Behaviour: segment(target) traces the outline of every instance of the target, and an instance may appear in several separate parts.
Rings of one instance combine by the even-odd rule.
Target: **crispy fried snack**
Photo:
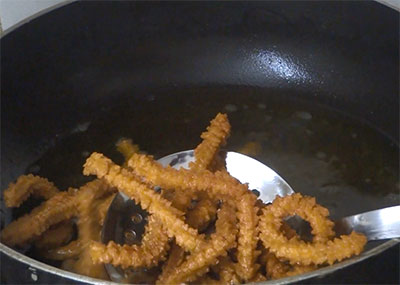
[[[149,268],[162,264],[162,268],[152,268],[151,272],[162,270],[158,277],[157,283],[173,284],[190,282],[212,284],[238,284],[242,282],[257,282],[300,274],[360,253],[366,242],[365,236],[354,232],[349,235],[334,238],[333,223],[328,219],[329,211],[315,203],[315,199],[296,194],[282,198],[278,197],[271,205],[265,205],[243,184],[231,176],[226,170],[224,157],[220,156],[219,148],[225,144],[230,132],[230,126],[226,115],[218,114],[211,122],[206,131],[201,135],[202,141],[195,150],[196,161],[191,164],[191,169],[176,169],[161,166],[149,156],[138,153],[138,148],[128,139],[119,140],[116,148],[126,157],[123,166],[119,166],[100,153],[93,153],[85,162],[83,174],[99,177],[78,189],[60,192],[46,179],[30,175],[22,176],[4,192],[8,207],[18,206],[32,194],[48,199],[30,213],[9,224],[1,233],[1,240],[11,246],[21,246],[33,240],[44,257],[62,261],[62,268],[92,277],[108,279],[103,264],[108,263],[125,268],[132,267]],[[109,206],[117,190],[122,191],[150,213],[141,245],[121,245],[111,242],[106,245],[100,243],[100,231]],[[312,242],[306,242],[282,220],[295,214],[310,222],[313,238]],[[79,237],[66,245],[74,231],[72,221],[76,221]],[[153,190],[156,185],[162,188],[161,193]],[[259,146],[250,145],[251,151]],[[213,225],[216,215],[215,233]]]
[[[76,195],[78,216],[79,218],[77,222],[78,230],[78,238],[82,244],[86,244],[93,240],[98,240],[100,236],[101,227],[98,221],[97,211],[98,207],[102,202],[99,199],[108,194],[116,191],[116,189],[112,187],[107,183],[103,180],[97,179],[86,184],[80,188]]]
[[[95,278],[103,279],[105,280],[109,280],[109,277],[103,265],[104,264],[93,264],[88,248],[85,248],[80,254],[78,259],[77,260],[77,261],[72,264],[72,271],[77,273]]]
[[[230,132],[230,125],[227,116],[219,113],[210,123],[210,127],[207,127],[207,131],[202,133],[201,137],[203,140],[196,148],[194,152],[195,156],[195,162],[190,163],[190,170],[202,170],[207,169],[210,167],[219,168],[223,168],[224,163],[221,163],[218,153],[221,146],[225,145]],[[208,225],[209,221],[213,220],[217,211],[217,206],[215,202],[209,199],[207,195],[203,195],[193,210],[188,213],[186,220],[187,224],[195,229],[202,230]],[[166,274],[183,262],[184,254],[184,250],[180,247],[176,245],[172,247],[170,257],[163,269],[163,274]],[[174,192],[174,196],[172,200],[172,204],[181,210],[185,210],[192,199],[190,193]]]
[[[48,250],[46,249],[51,249],[59,247],[71,240],[74,232],[74,228],[72,220],[67,220],[59,223],[51,227],[38,238],[34,243],[36,248],[43,249]]]
[[[264,209],[259,223],[260,233],[260,238],[263,242],[264,246],[274,253],[277,257],[286,259],[292,264],[296,264],[309,265],[314,264],[318,265],[326,263],[331,264],[361,252],[367,240],[364,235],[353,232],[349,235],[343,235],[339,238],[328,240],[333,234],[331,227],[332,223],[326,217],[329,213],[327,209],[315,204],[315,200],[308,197],[303,197],[301,194],[297,193],[292,195],[281,198],[276,198],[273,203]],[[286,216],[296,214],[309,221],[313,229],[314,239],[312,243],[307,243],[301,240],[296,236],[289,240],[280,230],[281,224],[281,219]],[[317,240],[314,235],[320,235]]]
[[[277,279],[296,275],[308,272],[317,269],[317,266],[311,265],[306,266],[300,265],[293,265],[287,264],[279,260],[273,253],[269,252],[267,255],[266,267],[267,277],[271,279]]]
[[[20,176],[15,183],[11,183],[7,189],[3,193],[6,206],[9,207],[18,207],[33,194],[35,196],[37,196],[47,200],[56,195],[59,191],[51,181],[50,183],[47,179],[29,174]]]
[[[90,248],[90,252],[92,259],[95,263],[109,263],[115,266],[120,266],[123,268],[127,268],[131,266],[136,267],[151,267],[157,265],[158,262],[165,259],[165,255],[169,248],[164,244],[168,244],[168,237],[165,232],[159,219],[152,215],[149,217],[149,221],[146,227],[145,233],[142,240],[141,245],[119,245],[111,241],[107,245],[97,242],[92,242]]]
[[[90,253],[89,244],[93,241],[100,241],[101,226],[98,221],[97,211],[98,204],[102,203],[98,199],[109,193],[111,193],[116,190],[103,180],[97,179],[86,184],[80,188],[77,194],[77,200],[78,220],[77,224],[78,228],[78,241],[82,246],[82,250],[76,262],[73,267],[74,272],[96,278],[103,278],[107,277],[107,273],[106,273],[103,265],[94,263],[90,257]]]
[[[202,200],[199,201],[193,209],[188,212],[186,219],[187,224],[193,228],[201,230],[205,228],[211,220],[213,220],[217,212],[217,208],[216,203],[210,200],[204,195]],[[171,274],[172,270],[182,264],[185,253],[182,248],[175,244],[172,248],[168,259],[163,269],[163,274],[166,275]]]
[[[194,152],[196,160],[190,164],[190,169],[195,170],[201,170],[208,169],[214,158],[218,153],[220,147],[226,144],[226,141],[229,136],[230,132],[230,126],[227,115],[225,114],[218,113],[216,117],[211,121],[206,131],[201,134],[201,137],[203,140],[196,148]]]
[[[168,275],[161,274],[157,282],[159,284],[178,284],[178,283],[194,281],[195,279],[208,271],[210,267],[218,262],[218,257],[226,255],[229,248],[234,247],[236,238],[237,230],[235,223],[236,219],[234,209],[226,204],[224,204],[218,213],[218,218],[216,222],[216,233],[211,235],[211,238],[209,242],[202,245],[197,252],[191,254],[186,261],[176,268]]]
[[[267,281],[266,275],[265,277],[262,273],[258,272],[257,272],[255,276],[250,280],[248,281],[251,283],[255,283]]]
[[[116,193],[112,194],[100,201],[96,210],[97,210],[98,220],[99,225],[101,225],[102,226],[104,222],[106,216],[110,205],[111,205],[111,203],[115,197]]]
[[[239,284],[241,283],[241,279],[236,272],[237,272],[236,268],[237,268],[236,264],[233,262],[231,260],[228,256],[224,256],[219,258],[219,262],[216,266],[215,270],[218,275],[219,275],[219,283],[226,284]]]
[[[38,237],[53,225],[57,224],[62,221],[69,219],[76,214],[76,201],[74,193],[70,192],[61,192],[44,202],[30,213],[14,221],[5,227],[2,232],[1,235],[2,242],[10,246],[20,246]]]
[[[333,229],[333,222],[328,219],[329,211],[325,208],[321,206],[316,204],[315,198],[311,197],[303,196],[299,193],[297,193],[292,195],[284,197],[277,197],[274,201],[273,205],[269,206],[268,209],[273,212],[275,217],[283,217],[293,215],[297,215],[310,223],[312,229],[311,233],[313,234],[313,241],[318,242],[322,242],[326,241],[330,239],[335,235]]]
[[[139,146],[133,143],[131,139],[123,138],[122,138],[116,143],[116,147],[119,152],[124,156],[126,162],[134,153],[140,152],[139,151]]]
[[[159,186],[166,189],[173,189],[184,192],[190,191],[192,193],[199,191],[205,192],[214,199],[218,199],[224,196],[229,196],[235,198],[240,198],[243,194],[248,193],[247,185],[242,184],[232,177],[223,172],[218,171],[214,173],[206,170],[200,170],[196,171],[184,169],[177,170],[169,166],[164,167],[153,159],[151,156],[140,154],[133,154],[127,164],[139,175]]]
[[[161,195],[155,192],[144,184],[135,180],[135,177],[127,170],[115,164],[109,159],[98,153],[93,153],[87,160],[84,166],[84,174],[87,175],[93,174],[105,179],[109,183],[117,188],[133,199],[138,203],[140,203],[141,207],[157,217],[162,221],[163,225],[167,231],[169,237],[175,237],[177,244],[189,251],[193,252],[205,242],[203,236],[198,234],[197,230],[189,227],[183,220],[184,213],[172,207],[170,202],[161,197]]]
[[[187,224],[196,229],[200,230],[200,231],[204,230],[204,228],[208,226],[208,224],[210,221],[215,219],[217,211],[217,206],[215,202],[203,196],[201,200],[197,203],[193,209],[188,212],[186,219]]]
[[[256,260],[261,252],[256,250],[258,239],[258,218],[257,213],[258,209],[255,205],[257,199],[252,195],[245,193],[238,202],[238,210],[237,214],[239,221],[238,253],[237,257],[238,259],[238,273],[243,280],[248,281],[253,278],[258,270],[260,265],[256,264]]]

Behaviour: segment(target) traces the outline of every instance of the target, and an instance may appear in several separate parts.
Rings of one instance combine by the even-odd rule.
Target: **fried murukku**
[[[46,252],[42,252],[42,255],[49,259],[62,260],[69,258],[76,257],[87,247],[88,242],[93,239],[98,240],[100,236],[101,225],[98,222],[97,210],[102,201],[98,198],[101,198],[105,195],[107,195],[116,191],[116,189],[111,187],[103,180],[96,179],[88,183],[76,190],[74,190],[75,208],[74,216],[78,217],[77,225],[78,229],[78,239],[71,242],[67,245],[51,249]]]
[[[39,237],[34,243],[35,247],[39,249],[43,249],[45,250],[57,248],[65,244],[71,240],[73,236],[74,232],[74,225],[71,220],[67,220],[61,222],[58,224],[52,226]]]
[[[82,250],[78,257],[76,262],[73,267],[75,272],[81,274],[96,278],[104,278],[107,274],[103,266],[99,264],[94,263],[90,257],[90,253],[89,244],[93,241],[100,241],[101,227],[98,221],[97,210],[98,206],[101,202],[100,198],[109,193],[115,192],[115,189],[103,180],[97,179],[86,184],[80,188],[77,194],[77,203],[78,219],[77,223],[78,229],[78,241],[82,246]]]
[[[105,280],[109,280],[109,277],[105,269],[103,264],[94,264],[91,258],[88,248],[85,248],[79,255],[77,260],[75,261],[77,262],[72,263],[72,271],[77,273],[95,278],[103,279]]]
[[[127,138],[121,138],[121,139],[117,141],[116,146],[117,150],[124,156],[126,162],[127,161],[128,161],[131,156],[135,153],[139,152],[139,146],[135,144],[133,144],[132,140]]]
[[[150,269],[159,272],[157,283],[173,284],[190,282],[212,284],[238,284],[242,282],[257,282],[300,274],[360,253],[366,242],[365,236],[354,232],[334,239],[333,223],[328,219],[329,211],[317,204],[314,198],[295,194],[283,198],[279,197],[270,205],[265,205],[249,190],[247,185],[241,183],[227,172],[224,159],[219,150],[225,143],[230,133],[230,125],[226,115],[218,114],[210,123],[209,127],[201,134],[202,142],[195,148],[195,162],[190,164],[191,168],[178,170],[160,165],[150,156],[137,153],[139,148],[128,139],[122,139],[117,144],[117,150],[125,156],[125,162],[121,167],[100,153],[93,153],[85,163],[83,173],[87,175],[95,175],[99,178],[77,189],[61,192],[50,182],[43,178],[31,175],[22,176],[6,190],[4,195],[7,206],[17,207],[32,195],[47,199],[30,213],[9,224],[1,233],[1,240],[9,246],[21,246],[33,241],[42,257],[62,261],[62,268],[96,278],[109,279],[102,265],[106,263],[125,268],[147,268],[162,266]],[[149,213],[148,223],[140,245],[120,245],[110,241],[107,245],[100,243],[101,228],[109,207],[117,191],[122,191]],[[306,242],[283,219],[296,215],[309,222],[311,226],[312,242]],[[75,221],[77,226],[77,239],[70,241],[75,230]],[[257,145],[249,145],[247,151],[259,150]],[[154,191],[155,186],[161,187],[161,192]]]
[[[200,170],[196,171],[185,169],[175,169],[169,166],[164,167],[153,159],[151,156],[140,154],[135,154],[128,160],[128,165],[139,175],[159,186],[166,189],[173,189],[184,192],[190,191],[192,193],[199,191],[205,192],[214,199],[218,199],[222,196],[227,196],[240,198],[244,194],[248,192],[248,189],[246,185],[239,182],[225,173],[218,171],[214,173],[206,170]]]
[[[198,202],[193,209],[188,212],[186,219],[187,224],[192,227],[196,229],[201,230],[208,226],[209,222],[215,218],[217,211],[217,204],[207,198],[205,194],[201,197],[204,198]],[[162,274],[167,275],[171,273],[173,269],[177,267],[182,263],[185,256],[185,253],[183,249],[177,245],[174,245],[171,249],[169,258],[163,268]]]
[[[235,263],[231,261],[231,260],[228,256],[224,256],[219,258],[219,263],[215,266],[215,270],[219,277],[219,283],[226,284],[239,284],[241,283],[241,279],[237,273],[236,267],[237,267]]]
[[[327,218],[329,215],[329,211],[325,208],[317,204],[314,197],[302,196],[299,192],[285,197],[277,196],[272,205],[268,206],[267,209],[273,213],[275,217],[284,217],[296,215],[309,222],[312,229],[313,241],[318,242],[323,242],[332,238],[335,234],[333,228],[334,223]]]
[[[361,252],[367,240],[364,235],[353,232],[349,235],[343,235],[339,238],[327,239],[334,234],[331,228],[332,222],[325,217],[329,214],[328,210],[316,204],[314,200],[308,197],[303,197],[301,194],[297,193],[289,196],[281,197],[276,198],[272,204],[265,208],[259,222],[260,232],[260,238],[265,246],[279,258],[287,259],[292,264],[296,264],[307,265],[314,264],[318,265],[326,263],[331,264]],[[296,214],[309,222],[313,228],[314,239],[312,243],[307,243],[301,240],[296,236],[290,239],[287,238],[284,233],[280,231],[282,217]],[[320,235],[318,240],[314,235]]]
[[[38,237],[53,225],[57,224],[62,221],[69,219],[76,214],[76,201],[74,193],[68,192],[60,192],[34,209],[33,209],[31,213],[27,214],[12,222],[3,229],[1,233],[1,241],[10,246],[20,246]]]
[[[90,252],[92,259],[95,263],[109,263],[115,266],[121,266],[122,268],[135,267],[151,267],[156,265],[165,258],[165,255],[169,248],[164,244],[168,244],[168,237],[165,232],[159,219],[151,215],[148,223],[146,227],[144,236],[140,245],[119,245],[112,241],[110,241],[107,245],[97,242],[92,242],[90,248]]]
[[[161,195],[155,192],[144,184],[135,180],[135,177],[127,170],[115,164],[109,159],[98,153],[93,153],[87,160],[84,166],[84,174],[87,175],[93,174],[105,179],[109,183],[123,192],[141,205],[143,209],[156,216],[162,221],[163,225],[167,231],[169,237],[175,237],[177,244],[192,252],[205,242],[203,236],[198,234],[197,230],[189,227],[183,220],[184,213],[172,207],[170,202],[161,197]]]
[[[313,265],[307,265],[309,266],[301,265],[291,265],[283,262],[278,259],[273,253],[269,252],[267,255],[266,266],[266,273],[268,278],[271,279],[277,279],[296,275],[304,273],[318,269],[317,268],[317,266]]]
[[[202,141],[196,148],[194,152],[195,156],[195,161],[190,164],[190,169],[195,170],[202,169],[200,170],[208,169],[214,158],[218,153],[220,147],[226,144],[226,140],[229,136],[230,132],[230,126],[227,115],[225,114],[218,113],[216,117],[211,121],[206,131],[201,134]]]
[[[56,195],[59,191],[55,185],[51,182],[44,178],[30,174],[20,176],[15,183],[10,183],[9,187],[4,191],[3,195],[5,203],[7,207],[18,207],[33,194],[35,196],[40,197],[47,200]]]
[[[236,217],[234,209],[226,204],[223,204],[217,215],[218,217],[216,223],[216,233],[212,234],[209,242],[203,244],[199,249],[199,250],[187,257],[186,261],[176,268],[167,276],[162,274],[157,281],[157,284],[176,284],[193,281],[203,274],[208,272],[210,266],[215,265],[218,261],[218,257],[226,255],[228,249],[235,246],[236,234],[237,234],[236,221]]]
[[[258,239],[258,218],[257,213],[258,209],[255,205],[257,199],[252,195],[245,193],[238,202],[237,207],[238,209],[237,214],[239,221],[238,251],[237,257],[238,261],[238,273],[243,280],[248,281],[253,278],[258,270],[260,265],[255,263],[260,253],[261,252],[256,250]]]
[[[102,200],[98,205],[97,209],[96,209],[98,217],[98,224],[102,226],[106,217],[109,207],[114,199],[116,194],[115,193],[111,195],[110,195]]]
[[[197,202],[193,209],[188,212],[186,219],[186,223],[192,227],[199,230],[200,231],[204,230],[208,225],[209,222],[215,219],[217,211],[217,207],[216,203],[208,198],[203,196],[201,200]]]

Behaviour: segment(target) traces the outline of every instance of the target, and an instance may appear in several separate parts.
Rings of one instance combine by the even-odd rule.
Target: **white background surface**
[[[65,0],[0,0],[0,20],[3,31],[16,24],[22,21],[28,17],[39,12],[44,10],[52,6],[59,4],[63,2],[68,2]],[[396,9],[400,12],[400,0],[376,0],[388,6]]]
[[[3,31],[23,20],[28,17],[41,11],[47,8],[65,1],[66,0],[0,0],[0,18]]]

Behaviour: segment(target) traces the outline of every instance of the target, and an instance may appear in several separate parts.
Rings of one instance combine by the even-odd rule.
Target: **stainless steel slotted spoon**
[[[242,183],[248,183],[249,189],[256,193],[261,200],[265,203],[271,203],[277,195],[283,196],[295,193],[288,183],[272,169],[258,161],[248,156],[234,152],[226,152],[226,165],[228,172]],[[111,204],[106,217],[102,233],[102,241],[105,243],[112,240],[118,243],[138,244],[141,240],[146,222],[147,213],[144,211],[122,192],[119,192],[116,196]],[[375,240],[396,238],[400,237],[400,206],[394,206],[363,213],[343,218],[335,221],[335,230],[338,235],[343,234],[348,234],[353,230],[365,234],[369,241]],[[182,168],[188,168],[190,162],[194,161],[194,150],[189,150],[168,155],[159,159],[158,162],[164,166],[169,165],[177,169]],[[141,270],[125,271],[107,263],[106,267],[111,279],[117,282],[124,282],[134,277],[138,277],[145,269]],[[290,223],[298,232],[302,232],[306,231],[307,225],[303,220],[294,218]],[[157,187],[153,190],[160,191]]]

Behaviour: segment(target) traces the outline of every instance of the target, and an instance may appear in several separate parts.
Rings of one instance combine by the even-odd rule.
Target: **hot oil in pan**
[[[66,136],[53,147],[38,161],[33,164],[31,169],[37,169],[36,174],[47,177],[63,190],[72,185],[76,187],[91,179],[81,175],[82,166],[87,156],[94,151],[102,152],[120,164],[124,158],[115,150],[115,143],[122,137],[129,137],[144,150],[158,158],[170,153],[193,148],[200,142],[199,135],[218,112],[227,112],[233,129],[226,149],[247,153],[274,169],[298,192],[316,197],[318,203],[327,207],[334,218],[399,204],[399,149],[397,145],[370,127],[340,113],[304,102],[290,99],[290,94],[282,99],[271,91],[230,88],[221,88],[188,89],[177,91],[146,93],[139,100],[127,95],[109,104],[105,104],[83,132],[75,132]]]

